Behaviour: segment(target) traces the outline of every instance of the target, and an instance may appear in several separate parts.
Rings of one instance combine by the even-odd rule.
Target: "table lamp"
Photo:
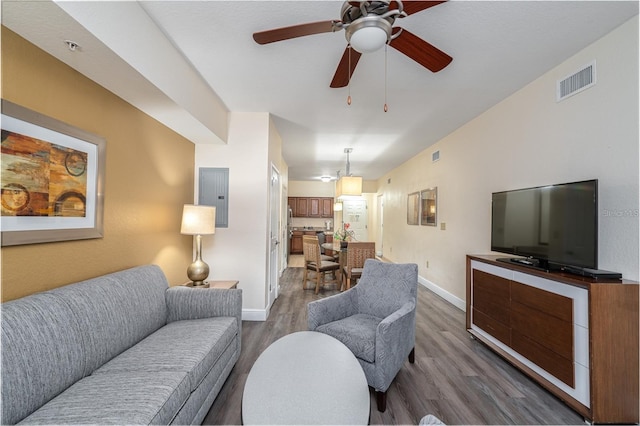
[[[192,282],[191,286],[198,287],[206,286],[204,282],[209,274],[209,266],[201,259],[201,247],[202,235],[209,235],[215,233],[215,224],[216,208],[212,206],[193,205],[185,204],[183,210],[181,230],[181,234],[196,236],[196,254],[194,262],[187,268],[187,273],[188,277]]]

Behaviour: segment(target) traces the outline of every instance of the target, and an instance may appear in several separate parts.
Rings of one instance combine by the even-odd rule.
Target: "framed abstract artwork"
[[[106,142],[103,138],[2,99],[1,147],[1,245],[5,246],[97,238],[103,237],[104,182]]]

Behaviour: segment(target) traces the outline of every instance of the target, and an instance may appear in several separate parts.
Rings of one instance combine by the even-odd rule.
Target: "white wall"
[[[417,262],[422,282],[439,287],[442,293],[460,307],[465,298],[465,255],[490,253],[490,204],[491,192],[596,178],[599,182],[599,268],[621,272],[626,279],[639,280],[638,219],[639,196],[638,69],[638,16],[631,20],[558,66],[380,179],[378,189],[384,196],[384,256],[395,262]],[[407,193],[438,186],[438,227],[408,226],[406,222]],[[597,63],[597,85],[559,103],[555,102],[555,85],[557,80],[577,71],[594,59]],[[440,161],[431,163],[431,153],[440,149]],[[467,96],[474,96],[472,92],[459,95],[461,101]],[[442,222],[446,222],[446,230],[439,229]]]
[[[215,145],[196,145],[195,160],[195,200],[198,193],[198,168],[203,167],[216,167],[229,168],[229,228],[216,228],[216,235],[203,237],[203,259],[211,268],[209,280],[222,280],[237,279],[243,292],[243,315],[250,317],[253,312],[260,314],[264,312],[267,303],[268,273],[268,236],[270,163],[269,158],[270,118],[268,113],[230,113],[228,144],[223,146]]]

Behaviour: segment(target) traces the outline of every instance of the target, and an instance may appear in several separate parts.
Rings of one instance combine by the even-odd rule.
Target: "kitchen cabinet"
[[[290,249],[290,254],[302,254],[303,252],[303,245],[302,241],[303,231],[292,231]]]
[[[296,206],[295,215],[297,217],[308,217],[309,212],[308,205],[308,198],[296,197],[295,202]]]
[[[334,199],[331,197],[289,197],[288,202],[289,206],[292,210],[292,216],[295,217],[318,218],[327,218],[332,219],[334,214],[333,209]]]
[[[309,210],[308,211],[308,217],[313,217],[317,218],[322,216],[321,215],[320,198],[309,198],[308,201]]]
[[[333,218],[334,214],[333,210],[334,200],[333,198],[322,198],[321,201],[321,217],[326,218]]]

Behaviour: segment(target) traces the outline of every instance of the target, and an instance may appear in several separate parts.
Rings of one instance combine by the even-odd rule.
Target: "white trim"
[[[432,291],[445,300],[451,304],[466,313],[466,302],[462,299],[461,299],[438,286],[434,283],[420,276],[418,278],[418,282],[425,287]]]
[[[268,309],[242,309],[242,321],[266,321],[268,314]]]

